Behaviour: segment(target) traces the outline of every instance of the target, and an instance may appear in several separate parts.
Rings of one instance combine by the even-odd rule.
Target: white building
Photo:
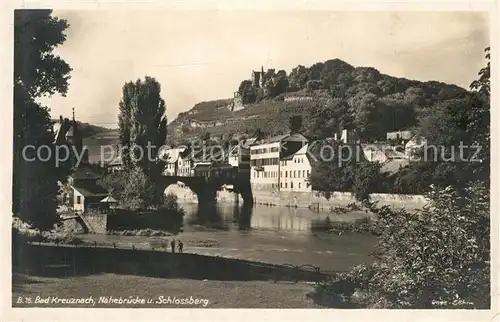
[[[406,143],[405,148],[405,154],[408,159],[412,160],[419,159],[420,157],[419,152],[423,150],[427,145],[427,139],[419,135],[416,135],[413,137]]]
[[[194,165],[190,153],[184,155],[184,153],[181,153],[178,158],[177,161],[177,176],[193,176],[194,174]]]
[[[250,163],[251,167],[250,176],[250,181],[253,189],[263,189],[271,191],[275,189],[279,190],[280,184],[280,159],[295,153],[303,147],[307,143],[307,139],[301,134],[296,133],[294,134],[290,134],[282,135],[263,140],[258,143],[251,146],[250,149]]]
[[[169,176],[177,176],[179,171],[178,170],[179,163],[178,161],[182,152],[183,152],[187,149],[184,147],[180,148],[174,148],[166,150],[163,153],[163,158],[166,162],[165,166],[164,175]]]
[[[295,191],[306,192],[313,191],[309,180],[312,168],[310,161],[307,155],[308,144],[307,144],[294,154],[285,157],[280,160],[280,191]]]
[[[250,172],[250,146],[257,140],[254,138],[245,141],[246,142],[241,142],[237,145],[230,147],[229,153],[228,162],[232,167],[237,168],[239,172]]]

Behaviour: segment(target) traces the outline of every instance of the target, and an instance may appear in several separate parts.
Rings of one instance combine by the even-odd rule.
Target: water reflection
[[[299,233],[309,232],[328,229],[332,222],[353,220],[360,216],[356,214],[337,214],[322,212],[317,212],[307,209],[299,208],[273,207],[258,205],[251,207],[240,204],[219,203],[209,206],[205,205],[201,208],[196,204],[181,204],[186,211],[186,216],[184,220],[184,224],[185,228],[196,227],[203,227],[225,231],[270,230],[283,231]]]

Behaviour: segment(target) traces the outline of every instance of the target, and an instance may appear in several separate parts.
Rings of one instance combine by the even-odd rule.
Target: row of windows
[[[184,168],[179,168],[178,171],[179,174],[184,175],[189,175],[191,173],[191,169],[189,168],[188,168],[182,167]]]
[[[293,159],[293,163],[304,163],[304,157],[297,157]],[[285,161],[281,161],[281,165],[283,166],[286,166],[288,161],[284,160]],[[291,163],[291,160],[290,161]]]
[[[292,178],[304,178],[309,177],[310,173],[310,170],[291,170],[287,171],[281,171],[280,175],[283,177],[283,173],[285,178],[289,177]]]
[[[268,153],[279,152],[279,147],[272,147],[270,148],[263,148],[255,149],[251,150],[251,154],[259,154]]]
[[[253,173],[253,177],[256,178],[277,178],[278,176],[278,172],[276,171],[254,171]]]
[[[308,178],[310,174],[310,170],[291,170],[289,171],[281,171],[280,174],[282,178]],[[278,176],[278,172],[276,171],[254,171],[253,173],[253,177],[256,178],[277,178]]]
[[[279,158],[262,158],[264,159],[259,159],[251,160],[251,166],[259,166],[274,165],[278,165],[279,163]]]
[[[288,188],[288,186],[287,182],[281,182],[280,185],[281,188]],[[293,189],[294,187],[293,182],[290,182],[290,188]],[[301,187],[301,182],[298,182],[298,189],[302,188]],[[305,187],[309,187],[309,184],[307,183],[305,183]]]

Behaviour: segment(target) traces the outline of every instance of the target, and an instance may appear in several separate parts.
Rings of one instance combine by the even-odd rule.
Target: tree
[[[302,116],[300,115],[295,115],[290,117],[289,124],[290,132],[292,133],[296,133],[301,132],[302,128]]]
[[[203,131],[200,136],[201,140],[205,142],[208,142],[210,140],[211,136],[209,132],[207,131]]]
[[[242,99],[242,103],[245,104],[250,104],[255,102],[257,97],[257,93],[250,80],[243,80],[240,84],[238,91],[239,94]]]
[[[291,90],[297,90],[305,88],[305,86],[308,80],[309,80],[308,75],[308,70],[305,66],[299,65],[293,69],[289,75],[289,85]]]
[[[152,206],[156,206],[159,204],[154,183],[143,171],[141,167],[135,167],[127,173],[125,186],[120,194],[119,199],[120,205],[130,210],[145,210]]]
[[[379,219],[377,224],[381,227],[382,234],[378,245],[380,257],[373,267],[375,273],[369,282],[370,290],[388,299],[397,307],[428,308],[441,306],[445,308],[462,307],[489,308],[489,290],[490,272],[488,262],[490,258],[489,223],[490,219],[488,188],[482,183],[475,183],[466,188],[458,188],[433,189],[428,196],[431,201],[429,206],[416,213],[411,213],[405,210],[396,211],[386,207],[372,209]]]
[[[351,128],[351,123],[347,102],[343,99],[335,98],[325,104],[321,102],[315,102],[315,105],[307,109],[306,114],[305,131],[308,136],[314,139],[323,139],[333,137],[335,133],[340,133],[341,130],[345,128]]]
[[[363,201],[369,199],[369,194],[377,191],[385,180],[383,176],[380,172],[380,164],[370,162],[359,157],[359,152],[356,145],[340,145],[325,140],[321,140],[312,145],[311,152],[317,160],[313,164],[310,180],[313,190],[322,191],[324,195],[328,197],[333,191],[351,192],[357,201]]]
[[[58,178],[63,179],[65,172],[56,167],[53,156],[54,152],[52,125],[48,108],[36,103],[35,99],[41,97],[59,93],[64,96],[67,92],[71,69],[67,63],[53,53],[54,48],[64,43],[66,36],[64,32],[69,26],[66,20],[53,17],[51,10],[14,10],[14,132],[13,141],[14,149],[13,180],[13,213],[18,215],[21,219],[40,229],[50,229],[60,219],[56,212],[58,188],[57,183]],[[39,159],[31,148],[26,150],[27,154],[24,158],[22,154],[24,147],[33,146],[43,152]]]
[[[159,149],[165,145],[167,136],[167,122],[165,114],[165,102],[161,97],[161,87],[155,78],[146,76],[144,82],[139,79],[135,83],[129,82],[123,86],[123,97],[119,104],[119,108],[120,112],[118,117],[119,125],[119,137],[120,143],[124,149],[123,161],[126,168],[130,170],[136,166],[140,167],[144,173],[152,178],[158,177],[163,169],[163,163],[157,159]]]

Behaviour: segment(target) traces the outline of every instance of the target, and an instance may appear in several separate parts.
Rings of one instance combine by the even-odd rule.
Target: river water
[[[371,261],[370,253],[377,240],[372,236],[352,233],[333,235],[326,232],[325,228],[333,222],[342,221],[349,221],[366,216],[362,213],[337,214],[312,211],[308,209],[275,207],[256,205],[251,208],[238,205],[219,203],[211,207],[200,209],[197,204],[183,203],[182,207],[185,211],[183,231],[174,237],[119,236],[113,235],[85,235],[83,239],[116,243],[120,247],[152,248],[157,246],[161,239],[168,243],[173,239],[184,242],[184,252],[244,259],[276,264],[313,265],[325,270],[345,270],[355,265]]]

